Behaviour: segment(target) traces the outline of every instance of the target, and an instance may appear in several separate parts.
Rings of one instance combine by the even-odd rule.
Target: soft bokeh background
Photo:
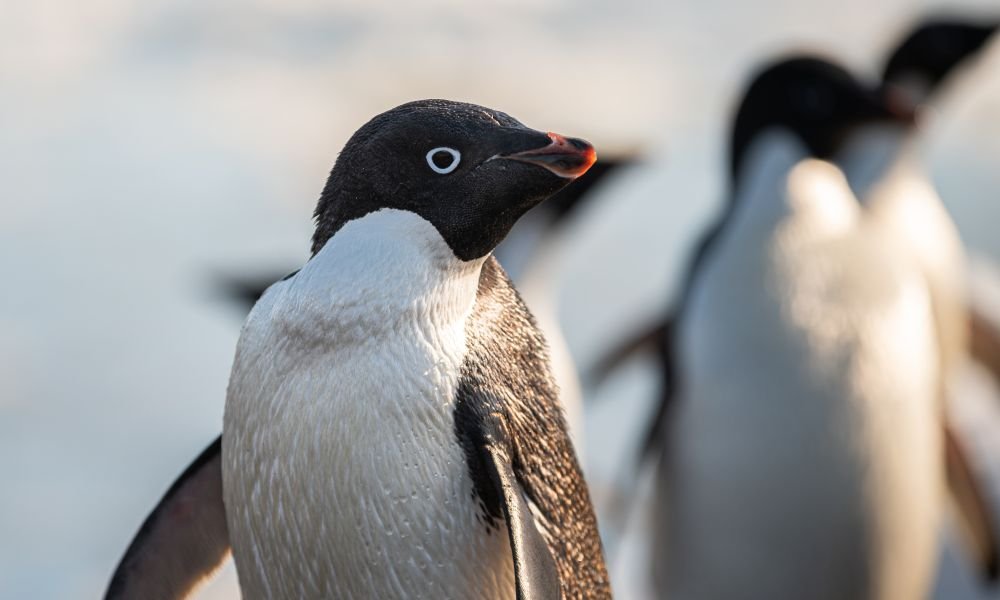
[[[589,138],[602,153],[641,152],[645,162],[611,181],[573,221],[553,255],[558,311],[574,356],[586,366],[604,345],[667,304],[683,253],[721,194],[722,138],[731,104],[754,64],[778,51],[807,47],[835,55],[864,74],[874,74],[887,47],[917,18],[936,8],[998,9],[994,0],[925,2],[910,0],[704,0],[700,2],[521,0],[470,3],[451,0],[399,3],[302,0],[148,0],[142,3],[119,0],[4,0],[0,5],[0,472],[0,598],[97,598],[135,529],[174,477],[219,431],[229,369],[242,314],[219,290],[222,279],[293,268],[307,257],[311,210],[331,163],[349,134],[372,115],[411,98],[444,97],[499,107],[535,127]],[[1000,259],[1000,69],[981,69],[942,105],[927,140],[934,174],[981,266]],[[653,385],[649,364],[635,364],[591,396],[603,400],[591,416],[587,467],[599,495],[611,487],[634,444],[644,393]],[[985,468],[1000,474],[996,404],[979,388],[963,415]],[[946,558],[940,598],[977,598],[963,566]],[[627,564],[614,566],[621,598],[635,597]],[[204,594],[232,598],[232,572]],[[635,542],[623,556],[642,553]]]

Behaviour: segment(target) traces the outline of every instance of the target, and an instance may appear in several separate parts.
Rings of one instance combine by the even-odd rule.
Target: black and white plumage
[[[888,215],[901,223],[909,221],[916,224],[909,235],[916,252],[920,253],[944,306],[959,314],[962,332],[952,336],[962,352],[970,351],[976,360],[991,370],[995,378],[1000,379],[1000,331],[975,303],[976,299],[967,297],[968,275],[958,230],[934,189],[916,196],[923,202],[896,203],[894,214]],[[997,20],[942,16],[925,20],[906,34],[890,54],[883,70],[883,83],[918,105],[934,105],[948,90],[959,71],[968,66],[990,45],[1000,25]],[[887,161],[896,163],[895,180],[879,186],[878,200],[901,195],[895,190],[913,178],[904,169],[908,163],[920,163],[914,131],[880,128],[862,134],[854,145],[852,164],[869,164],[868,173],[883,167]],[[866,147],[882,150],[880,157],[878,150],[861,151]],[[864,169],[852,168],[863,173]]]
[[[676,326],[689,302],[693,281],[718,237],[738,208],[735,187],[751,149],[761,132],[776,128],[795,132],[809,157],[833,158],[846,139],[846,129],[881,123],[910,123],[914,115],[905,108],[888,105],[876,90],[863,90],[851,74],[821,57],[798,57],[776,63],[758,73],[744,95],[731,131],[729,160],[730,192],[722,213],[705,231],[695,245],[686,268],[674,308],[666,318],[608,354],[597,370],[599,379],[637,349],[651,346],[655,349],[662,366],[660,401],[643,449],[644,454],[660,443],[666,418],[677,394],[676,356],[672,340],[677,333]]]
[[[876,219],[881,221],[888,237],[894,240],[914,256],[924,274],[933,299],[943,369],[947,377],[946,393],[953,397],[957,368],[970,359],[990,369],[995,379],[1000,380],[1000,333],[970,292],[972,276],[959,232],[923,165],[921,127],[889,126],[863,128],[846,144],[839,161],[844,164],[852,184]],[[926,20],[909,32],[890,55],[883,71],[883,85],[919,106],[932,105],[942,96],[946,96],[951,85],[991,42],[1000,24],[995,20],[939,17]],[[950,491],[956,507],[958,529],[982,579],[995,584],[1000,574],[1000,531],[987,494],[975,474],[974,462],[967,456],[965,441],[949,426],[948,457]]]
[[[600,542],[595,535],[596,521],[588,503],[580,500],[588,496],[583,481],[575,471],[573,452],[560,425],[560,411],[550,398],[556,393],[549,378],[542,375],[547,371],[544,340],[533,331],[532,318],[496,261],[491,259],[483,267],[475,310],[486,328],[468,328],[469,356],[463,366],[464,375],[459,387],[459,405],[456,415],[456,431],[463,442],[468,460],[473,464],[472,451],[476,447],[475,438],[482,436],[510,445],[504,452],[514,451],[521,463],[520,471],[526,493],[550,520],[543,527],[553,533],[561,578],[574,578],[583,590],[606,590],[607,580],[602,569],[594,568],[592,557],[600,556]],[[485,481],[476,480],[482,498],[487,495]],[[497,419],[503,412],[512,416],[508,421]],[[494,518],[497,506],[486,506]]]
[[[877,91],[864,88],[850,74],[826,61],[809,58],[779,62],[757,75],[737,113],[732,135],[732,192],[724,214],[698,247],[666,345],[674,378],[652,439],[658,458],[654,568],[660,593],[673,598],[798,598],[806,589],[812,598],[916,598],[926,593],[933,574],[944,486],[944,441],[941,427],[939,370],[932,303],[922,275],[906,252],[881,240],[881,233],[863,212],[842,174],[833,165],[808,159],[836,154],[845,132],[867,123],[911,118],[909,114],[897,114]]]
[[[438,100],[409,103],[374,118],[352,137],[337,161],[317,207],[312,259],[297,273],[270,287],[250,314],[239,342],[229,389],[221,448],[222,489],[229,536],[244,598],[365,597],[603,598],[611,596],[595,519],[564,422],[541,334],[490,252],[525,211],[561,188],[593,163],[594,150],[585,142],[530,130],[503,113],[473,105]],[[133,567],[155,559],[145,551],[158,546],[150,541],[133,546],[116,579],[128,582],[148,572]],[[159,542],[184,552],[174,539]]]

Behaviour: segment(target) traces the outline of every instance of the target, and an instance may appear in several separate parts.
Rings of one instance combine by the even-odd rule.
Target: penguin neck
[[[911,154],[913,150],[913,133],[911,128],[903,124],[895,123],[871,123],[857,128],[848,135],[837,154],[836,163],[840,165],[848,181],[849,185],[859,199],[865,201],[877,183],[900,161]]]
[[[737,174],[727,217],[738,222],[777,222],[794,210],[786,191],[788,175],[797,164],[809,157],[808,149],[802,141],[792,132],[782,128],[771,128],[757,135],[746,149],[747,154],[741,172]]]
[[[434,226],[415,213],[394,209],[382,209],[346,223],[306,265],[294,279],[294,286],[304,299],[305,309],[315,313],[314,318],[335,322],[331,324],[341,330],[350,329],[375,333],[382,330],[392,331],[405,321],[423,323],[433,327],[464,323],[475,302],[481,269],[486,257],[467,261],[459,260]]]
[[[533,263],[543,254],[557,219],[555,212],[543,203],[527,212],[514,226],[504,240],[497,248],[494,253],[508,275],[513,281],[520,283],[531,269]]]

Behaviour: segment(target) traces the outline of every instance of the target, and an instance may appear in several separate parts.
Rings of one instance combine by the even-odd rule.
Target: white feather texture
[[[456,439],[453,418],[454,395],[465,353],[465,324],[475,301],[482,260],[460,262],[431,224],[411,212],[385,209],[346,224],[296,276],[272,287],[252,311],[238,345],[227,401],[223,442],[225,496],[235,559],[244,598],[514,598],[513,565],[506,530],[488,530],[479,519],[464,454]]]
[[[683,380],[658,489],[662,505],[658,543],[666,545],[665,570],[657,573],[663,596],[675,599],[732,598],[896,599],[925,597],[934,570],[942,480],[938,364],[930,299],[916,268],[881,237],[860,210],[841,173],[830,164],[804,159],[806,151],[790,136],[772,132],[755,143],[735,213],[698,278],[680,332],[679,359]]]

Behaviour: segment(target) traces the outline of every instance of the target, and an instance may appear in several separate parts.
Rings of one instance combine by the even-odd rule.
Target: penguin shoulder
[[[789,173],[787,189],[788,200],[794,215],[778,233],[771,249],[775,263],[775,275],[781,283],[789,317],[809,331],[840,331],[830,339],[853,339],[850,333],[881,314],[915,314],[927,311],[928,291],[919,265],[911,253],[888,236],[877,219],[872,218],[861,208],[841,171],[830,163],[810,159],[801,162]]]
[[[843,173],[831,163],[815,159],[806,159],[795,165],[788,174],[785,190],[787,204],[794,215],[804,218],[813,223],[820,232],[833,233],[842,233],[850,230],[857,225],[860,214],[859,205]]]

